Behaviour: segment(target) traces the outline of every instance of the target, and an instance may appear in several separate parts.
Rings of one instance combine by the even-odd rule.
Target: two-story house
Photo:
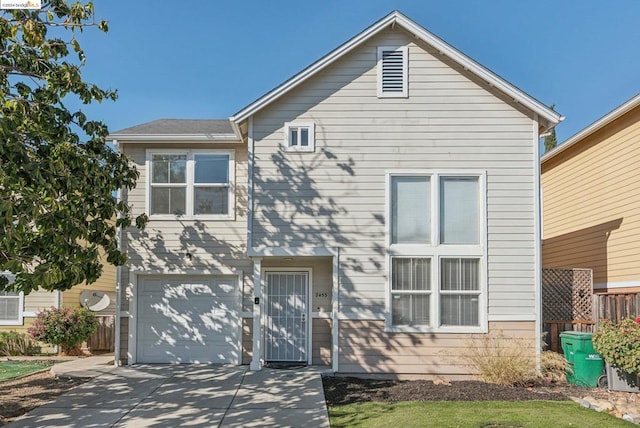
[[[543,210],[543,262],[545,267],[578,268],[592,268],[594,293],[618,294],[640,292],[640,246],[636,240],[640,231],[640,199],[638,166],[640,162],[640,95],[636,95],[583,129],[541,158],[541,182],[544,199]]]
[[[115,132],[110,137],[142,173],[136,189],[122,195],[136,214],[147,213],[151,219],[145,231],[125,230],[121,241],[130,259],[119,273],[121,339],[116,357],[128,363],[249,363],[254,371],[272,363],[327,365],[339,373],[466,377],[473,374],[463,357],[471,339],[494,331],[529,340],[532,356],[539,352],[540,294],[539,135],[559,123],[561,116],[460,52],[398,12],[393,12],[226,120],[159,120]]]

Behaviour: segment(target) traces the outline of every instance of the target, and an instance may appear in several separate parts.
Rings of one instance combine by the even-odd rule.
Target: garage
[[[234,276],[196,276],[174,275],[151,276],[141,275],[138,280],[137,293],[137,308],[136,359],[138,363],[227,363],[240,364],[240,344],[239,297],[238,278]]]

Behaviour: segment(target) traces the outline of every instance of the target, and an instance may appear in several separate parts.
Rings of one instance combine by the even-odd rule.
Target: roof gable
[[[553,158],[560,153],[579,143],[591,135],[613,122],[640,105],[640,93],[629,100],[578,132],[541,157],[541,163],[545,162]]]
[[[412,21],[398,11],[394,11],[294,76],[233,115],[230,119],[236,127],[251,116],[305,81],[390,26],[398,25],[413,35],[418,39],[431,46],[454,62],[536,114],[548,124],[543,128],[551,128],[563,120],[562,116],[484,67]]]

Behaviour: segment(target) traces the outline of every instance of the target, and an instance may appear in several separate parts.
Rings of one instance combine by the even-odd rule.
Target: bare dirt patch
[[[27,376],[19,379],[4,381],[0,383],[0,425],[6,424],[15,418],[33,409],[49,402],[70,389],[85,382],[90,379],[74,378],[58,378],[54,376],[48,371]]]
[[[606,398],[608,393],[606,389],[596,389],[580,388],[564,383],[533,385],[526,387],[505,387],[478,381],[464,381],[450,382],[450,385],[441,384],[437,385],[430,381],[417,380],[411,381],[377,380],[342,377],[325,377],[323,380],[325,396],[328,405],[336,405],[367,402],[432,401],[491,401],[560,400],[570,400],[570,397],[582,397],[589,396]]]

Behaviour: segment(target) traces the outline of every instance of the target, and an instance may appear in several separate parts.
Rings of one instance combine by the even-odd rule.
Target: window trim
[[[235,220],[235,150],[231,149],[146,149],[145,173],[146,177],[145,190],[145,211],[151,220]],[[187,156],[186,185],[186,213],[183,215],[167,214],[151,214],[151,182],[152,176],[151,172],[152,156],[159,154],[165,154],[169,155],[180,154],[184,154]],[[228,175],[229,173],[228,214],[194,214],[195,184],[195,156],[200,154],[221,154],[229,156]]]
[[[284,122],[284,147],[286,151],[291,152],[315,152],[315,123],[311,121],[294,121],[290,122]],[[290,133],[292,128],[297,129],[308,128],[309,134],[309,142],[308,146],[304,147],[299,145],[293,146],[291,144],[290,137]]]
[[[24,293],[19,291],[18,296],[0,296],[0,299],[7,298],[14,299],[18,298],[18,318],[14,321],[10,320],[6,320],[0,319],[0,326],[16,326],[24,324],[24,318],[25,314],[24,309]]]
[[[390,332],[468,333],[488,333],[488,265],[487,242],[488,238],[487,213],[486,170],[445,170],[403,169],[403,170],[385,170],[385,243],[387,251],[386,263],[385,324],[385,331]],[[431,281],[433,294],[430,303],[431,326],[398,326],[392,324],[392,304],[391,299],[392,283],[392,257],[420,257],[431,258]],[[476,258],[480,259],[479,268],[479,326],[440,326],[440,266],[442,258]],[[431,242],[423,244],[419,243],[392,244],[392,210],[391,179],[397,176],[427,176],[431,178]],[[478,244],[440,244],[440,177],[477,177],[479,189],[479,237]]]
[[[408,46],[379,46],[377,49],[377,94],[378,98],[408,98]],[[387,92],[383,91],[382,79],[383,77],[383,69],[382,65],[383,53],[386,51],[401,51],[403,54],[403,74],[402,78],[403,82],[403,88],[402,92]]]

